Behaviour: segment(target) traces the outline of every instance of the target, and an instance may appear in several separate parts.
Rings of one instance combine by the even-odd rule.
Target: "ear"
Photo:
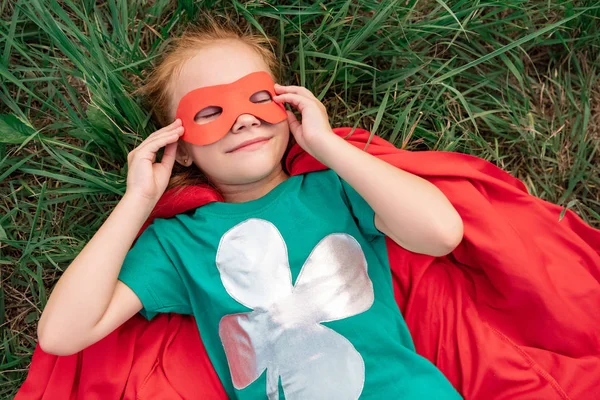
[[[177,146],[176,155],[176,161],[181,165],[186,167],[191,165],[192,164],[192,160],[187,146],[187,143],[182,140],[179,140],[179,142]]]

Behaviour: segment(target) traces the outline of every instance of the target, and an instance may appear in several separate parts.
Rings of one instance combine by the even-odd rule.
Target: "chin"
[[[264,160],[255,160],[257,161],[240,163],[237,167],[235,173],[233,170],[231,176],[236,176],[236,183],[244,183],[244,184],[256,182],[269,176],[275,170],[280,167],[280,161],[272,162],[264,162]]]
[[[278,155],[273,153],[253,154],[248,153],[241,156],[231,157],[227,157],[227,159],[220,159],[214,163],[208,162],[208,168],[204,169],[200,167],[201,170],[215,181],[231,185],[247,184],[256,182],[268,176],[281,166],[281,159]]]

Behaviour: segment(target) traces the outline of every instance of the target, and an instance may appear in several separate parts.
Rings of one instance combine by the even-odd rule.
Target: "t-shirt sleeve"
[[[143,308],[140,313],[150,321],[157,313],[175,312],[181,314],[192,314],[187,290],[176,267],[167,254],[156,233],[156,223],[149,226],[138,238],[135,244],[128,252],[125,258],[119,274],[118,279],[132,289],[142,302]]]
[[[341,183],[343,194],[359,228],[365,235],[378,236],[385,235],[375,227],[375,212],[363,197],[348,183],[336,174]]]

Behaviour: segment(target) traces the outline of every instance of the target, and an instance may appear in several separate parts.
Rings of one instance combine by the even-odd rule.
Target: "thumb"
[[[170,172],[174,164],[177,147],[178,141],[176,141],[176,142],[168,144],[165,148],[162,159],[161,160],[161,165],[165,167]]]
[[[295,138],[299,134],[300,134],[301,129],[301,125],[292,111],[286,110],[290,130],[294,136]]]

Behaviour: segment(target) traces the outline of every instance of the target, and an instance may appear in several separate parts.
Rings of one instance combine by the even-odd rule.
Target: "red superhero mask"
[[[197,145],[208,145],[216,142],[227,134],[240,114],[250,114],[271,124],[279,123],[288,118],[283,104],[272,101],[265,103],[253,103],[250,98],[259,92],[267,91],[272,99],[275,95],[274,83],[269,73],[261,71],[249,74],[231,83],[199,88],[189,92],[181,99],[176,112],[176,117],[181,119],[185,132],[181,139],[187,142]],[[217,107],[222,110],[219,116],[209,122],[201,124],[195,122],[196,114],[207,107]]]

